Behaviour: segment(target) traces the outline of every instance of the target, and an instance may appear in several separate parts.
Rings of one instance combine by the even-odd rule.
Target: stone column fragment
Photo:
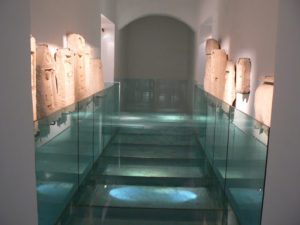
[[[224,92],[223,101],[232,106],[236,98],[236,86],[235,82],[236,78],[235,63],[231,61],[228,61],[227,63],[226,70],[225,81],[225,85]]]
[[[49,50],[48,45],[44,44],[37,45],[37,72],[36,76],[37,94],[37,113],[38,119],[44,118],[55,111],[56,109],[57,86],[55,85],[57,84],[55,72],[55,62]]]
[[[92,59],[91,62],[92,73],[92,77],[94,85],[93,86],[93,93],[96,93],[104,89],[104,80],[102,68],[102,63],[100,59]]]
[[[212,94],[216,97],[222,100],[223,100],[225,85],[225,79],[227,63],[227,55],[225,51],[226,50],[213,50],[211,54],[211,68],[212,86],[211,84],[212,90]]]
[[[65,49],[58,49],[58,50],[55,56],[56,62],[57,78],[58,92],[58,96],[57,107],[61,109],[76,102],[75,93],[75,89],[74,68],[74,52],[67,48]]]
[[[211,75],[211,67],[212,69],[211,62],[211,54],[213,50],[220,49],[220,45],[219,45],[218,41],[217,41],[213,39],[208,39],[206,43],[206,50],[205,48],[206,56],[206,64],[204,80],[204,90],[212,94],[212,87],[213,79]]]
[[[236,89],[237,93],[245,94],[249,94],[250,92],[250,83],[251,65],[251,60],[248,58],[240,58],[237,63],[236,66]]]
[[[88,59],[90,56],[87,52],[86,43],[85,45],[85,40],[81,35],[77,34],[69,34],[67,37],[68,42],[68,46],[74,53],[75,54],[74,59],[74,66],[75,86],[76,100],[78,101],[88,96],[87,77],[87,72],[89,64],[90,64]]]
[[[259,85],[255,93],[255,101],[254,106],[255,104],[255,115],[257,120],[261,122],[270,127],[271,126],[272,108],[273,97],[274,87],[274,76],[267,76],[263,79],[263,83]]]

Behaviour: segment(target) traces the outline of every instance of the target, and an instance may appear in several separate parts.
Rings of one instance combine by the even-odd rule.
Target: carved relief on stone
[[[93,88],[94,84],[93,79],[93,74],[91,62],[91,48],[87,46],[86,47],[84,53],[85,69],[85,73],[86,79],[85,77],[86,94],[85,93],[86,97],[87,97],[93,94]]]
[[[212,94],[213,91],[212,90],[213,79],[211,75],[211,71],[212,67],[211,62],[211,54],[213,50],[220,49],[219,43],[216,40],[212,39],[208,39],[206,43],[206,64],[204,82],[204,90]]]
[[[32,97],[33,115],[33,120],[36,121],[37,119],[37,111],[36,94],[36,42],[35,38],[31,36],[30,40],[31,42],[31,81]]]
[[[68,46],[74,53],[75,54],[74,59],[74,70],[75,84],[75,88],[76,100],[78,101],[88,96],[88,74],[90,62],[89,63],[90,57],[90,52],[86,46],[85,43],[85,39],[81,36],[77,34],[69,34],[67,38],[68,42]]]
[[[271,126],[272,108],[273,97],[274,87],[274,76],[267,76],[263,79],[263,83],[259,85],[255,93],[255,115],[257,120],[261,122],[270,127]]]
[[[67,35],[67,43],[68,47],[76,53],[81,52],[82,54],[85,50],[86,44],[85,40],[81,35],[72,33]]]
[[[235,82],[236,78],[235,63],[231,61],[228,61],[227,64],[226,68],[225,83],[224,96],[223,98],[224,102],[225,102],[230,105],[234,105],[233,104],[236,98],[236,86]]]
[[[59,108],[60,109],[72,104],[76,101],[75,94],[75,89],[74,68],[74,52],[69,49],[58,49],[56,55],[55,54],[56,64],[57,83],[58,95],[57,108]]]
[[[237,63],[236,66],[236,89],[237,93],[245,94],[249,94],[250,92],[250,83],[251,65],[251,60],[248,58],[240,58]]]
[[[57,85],[55,70],[55,62],[49,50],[48,45],[42,44],[37,46],[37,72],[36,76],[37,94],[37,113],[38,119],[45,117],[52,113],[56,110],[56,104],[55,106],[57,95],[57,88],[56,83]]]
[[[91,62],[92,74],[94,85],[92,86],[93,88],[93,93],[96,93],[104,89],[104,81],[102,69],[102,63],[100,59],[92,59]]]
[[[225,80],[227,61],[227,55],[225,51],[226,50],[213,50],[211,54],[211,65],[212,89],[212,94],[216,97],[222,100],[223,100],[225,85]]]
[[[76,53],[74,57],[74,62],[75,68],[74,66],[75,72],[74,70],[75,80],[75,87],[76,99],[79,100],[83,99],[87,94],[87,87],[86,82],[87,84],[86,77],[86,67],[85,62],[86,64],[85,55],[83,54]]]

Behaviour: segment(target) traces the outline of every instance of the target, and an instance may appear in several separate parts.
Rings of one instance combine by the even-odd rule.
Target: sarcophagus
[[[227,61],[227,55],[225,51],[226,50],[213,50],[211,56],[211,67],[212,87],[212,91],[213,95],[222,100],[223,100],[225,85],[225,80]]]
[[[74,73],[75,77],[75,90],[77,102],[87,96],[87,87],[86,82],[87,84],[86,77],[86,64],[85,56],[84,54],[76,53],[74,57],[75,69]]]
[[[249,94],[250,92],[250,83],[251,65],[251,60],[248,58],[240,58],[237,63],[236,66],[236,89],[237,93],[245,94]]]
[[[213,94],[213,89],[212,91],[213,85],[213,78],[211,75],[212,68],[211,61],[211,54],[213,50],[220,49],[220,45],[219,45],[218,41],[217,41],[213,39],[208,39],[206,43],[206,64],[204,80],[204,90],[208,92],[209,93]]]
[[[37,71],[36,78],[37,100],[37,113],[38,119],[43,118],[54,112],[56,109],[56,104],[55,106],[57,96],[57,92],[55,68],[55,62],[49,50],[48,45],[44,44],[37,45]]]
[[[58,49],[56,55],[55,54],[56,64],[56,70],[58,90],[58,96],[57,107],[59,108],[63,108],[74,103],[76,101],[75,94],[75,89],[74,68],[74,55],[73,51],[67,48],[68,49]]]
[[[36,94],[36,42],[35,38],[31,36],[30,40],[31,42],[31,83],[32,97],[33,115],[33,120],[36,121],[37,119],[37,111]]]
[[[257,120],[261,122],[270,127],[271,126],[272,108],[273,97],[274,87],[274,76],[267,76],[263,79],[263,83],[259,85],[259,86],[256,91],[255,96],[255,115]]]
[[[92,95],[94,90],[93,85],[94,87],[93,74],[93,73],[91,61],[91,51],[90,47],[86,46],[84,53],[85,69],[85,83],[86,91],[85,95],[86,97]]]
[[[75,86],[75,90],[76,100],[78,101],[88,96],[88,77],[87,73],[88,69],[90,63],[88,62],[90,57],[85,44],[85,40],[81,35],[75,34],[69,34],[67,38],[68,42],[68,46],[74,53],[74,68]]]
[[[235,75],[236,77],[235,68],[235,63],[231,62],[233,61],[228,61],[227,64],[226,68],[225,81],[225,85],[223,101],[232,106],[236,98],[236,88],[235,79],[236,81]]]

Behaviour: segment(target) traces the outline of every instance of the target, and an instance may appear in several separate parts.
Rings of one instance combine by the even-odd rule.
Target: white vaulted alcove
[[[115,63],[115,24],[106,17],[103,15],[101,15],[101,56],[103,67],[104,81],[107,82],[112,82],[114,81]]]

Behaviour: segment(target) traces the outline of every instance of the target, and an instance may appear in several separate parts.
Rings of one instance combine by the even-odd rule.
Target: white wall
[[[229,57],[232,60],[245,57],[251,59],[252,66],[251,77],[251,90],[250,95],[246,95],[238,94],[237,97],[236,107],[241,110],[249,114],[254,116],[254,103],[255,91],[259,83],[259,77],[265,75],[274,75],[275,67],[275,58],[278,12],[278,0],[253,0],[249,1],[233,0],[228,0],[227,4],[221,5],[220,10],[224,10],[222,15],[220,16],[218,24],[219,36],[222,47],[228,51]]]
[[[300,64],[299,60],[300,44],[300,28],[299,24],[300,18],[300,0],[281,0],[279,7],[279,19],[278,42],[276,50],[277,54],[276,65],[276,77],[272,124],[270,142],[265,196],[262,225],[280,225],[284,224],[295,225],[300,225],[300,219],[299,213],[300,203],[300,183],[299,176],[300,166],[299,161],[300,157],[299,144],[300,111],[299,102],[300,91],[299,87],[300,79]]]
[[[88,2],[80,0],[42,0],[44,1],[36,0],[31,0],[31,31],[33,35],[37,40],[37,42],[44,42],[61,47],[63,46],[63,36],[69,32],[81,34],[86,40],[89,45],[96,50],[96,55],[99,55],[100,41],[100,0],[89,0]]]
[[[24,224],[37,225],[37,210],[35,184],[35,169],[34,146],[32,115],[31,92],[30,63],[30,0],[0,0],[0,25],[1,29],[0,54],[0,65],[1,69],[0,84],[0,102],[1,106],[0,127],[0,177],[1,181],[0,190],[0,225],[15,225]]]
[[[31,32],[38,42],[45,42],[58,47],[63,47],[63,36],[69,32],[81,34],[85,38],[87,43],[93,48],[93,57],[100,57],[101,13],[114,22],[116,21],[115,4],[115,0],[90,0],[86,1],[78,0],[42,0],[44,1],[36,0],[31,0]]]
[[[100,0],[100,8],[101,14],[102,14],[106,17],[111,21],[114,23],[118,22],[117,21],[116,6],[116,0]]]
[[[199,33],[203,33],[203,29],[205,35],[201,34],[198,42],[199,54],[199,65],[195,79],[203,82],[204,74],[205,57],[203,57],[204,51],[203,39],[207,36],[213,37],[221,41],[221,47],[227,51],[230,59],[236,61],[241,57],[250,57],[252,62],[251,85],[251,91],[250,95],[238,95],[237,100],[237,108],[253,116],[254,116],[254,94],[259,82],[258,80],[259,76],[274,74],[275,68],[275,52],[278,15],[278,0],[253,0],[249,1],[243,0],[205,0],[199,4],[199,14],[198,18],[199,26]]]
[[[219,39],[216,31],[218,26],[217,27],[216,23],[218,16],[218,0],[199,0],[196,7],[197,11],[196,22],[197,25],[196,30],[195,49],[195,67],[194,80],[198,83],[203,84],[205,71],[206,59],[205,50],[206,40],[213,37]]]

